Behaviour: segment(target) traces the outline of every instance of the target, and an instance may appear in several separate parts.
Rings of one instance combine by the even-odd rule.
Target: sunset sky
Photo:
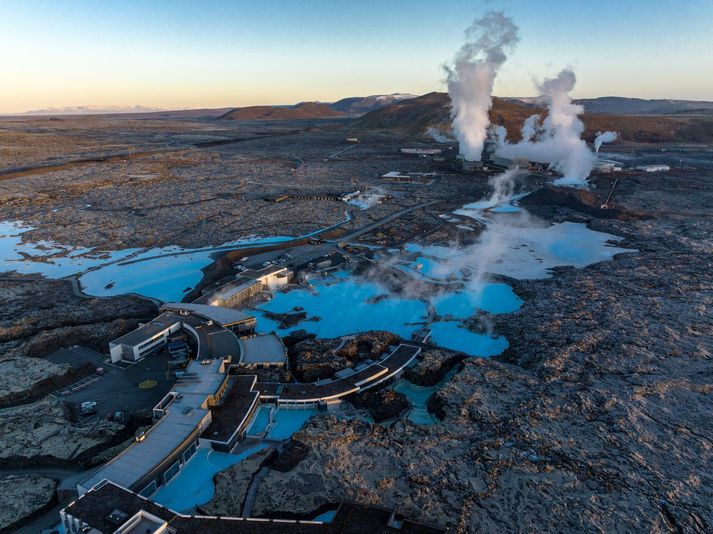
[[[43,108],[88,105],[141,105],[165,108],[240,106],[258,104],[285,104],[308,100],[332,101],[347,96],[400,92],[419,94],[444,89],[442,64],[450,60],[462,42],[465,28],[487,9],[503,9],[520,27],[521,42],[500,73],[495,89],[497,95],[524,96],[535,94],[534,81],[571,65],[578,75],[577,98],[610,95],[713,100],[713,0],[664,1],[660,0],[573,0],[561,3],[542,0],[463,1],[459,0],[423,1],[192,1],[70,1],[0,0],[0,64],[3,82],[0,86],[0,112],[11,113]]]

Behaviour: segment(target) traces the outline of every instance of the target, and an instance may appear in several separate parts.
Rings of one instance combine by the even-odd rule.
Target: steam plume
[[[523,142],[524,141],[530,141],[534,138],[537,133],[540,123],[541,118],[539,114],[534,114],[527,118],[523,125],[521,132]]]
[[[454,139],[450,137],[443,132],[437,128],[433,127],[429,127],[426,131],[425,134],[431,137],[435,141],[439,143],[443,143],[452,142]]]
[[[607,131],[605,132],[598,132],[594,142],[595,152],[599,152],[600,148],[603,143],[610,143],[616,140],[618,136],[616,132]]]
[[[500,68],[507,58],[506,51],[512,48],[518,41],[518,29],[512,20],[501,12],[491,11],[475,21],[466,31],[466,41],[455,56],[453,66],[446,66],[448,90],[452,103],[451,115],[453,119],[453,129],[460,143],[460,152],[468,161],[480,161],[489,122],[488,112],[492,105],[491,96],[495,79]]]
[[[530,129],[534,124],[530,123],[526,132],[530,137],[523,135],[523,139],[517,144],[503,144],[498,152],[505,157],[523,157],[533,161],[548,162],[556,166],[563,175],[555,184],[581,186],[587,184],[586,180],[593,167],[595,159],[594,155],[581,137],[584,126],[579,116],[585,109],[581,106],[573,103],[569,94],[576,82],[576,77],[572,69],[564,69],[555,78],[547,79],[539,86],[540,93],[548,108],[548,114],[533,141]]]

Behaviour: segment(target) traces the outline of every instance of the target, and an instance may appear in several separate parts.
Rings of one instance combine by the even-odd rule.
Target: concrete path
[[[370,232],[377,228],[413,211],[441,202],[438,200],[433,200],[418,205],[407,208],[392,214],[342,237],[336,240],[331,240],[328,242],[349,242],[362,235]]]

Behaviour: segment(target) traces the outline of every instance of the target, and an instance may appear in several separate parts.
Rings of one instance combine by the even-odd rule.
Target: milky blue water
[[[156,502],[178,512],[188,512],[196,506],[209,502],[213,497],[215,489],[212,479],[215,474],[243,460],[259,450],[263,449],[268,445],[260,445],[237,454],[231,454],[214,451],[207,447],[198,447],[195,454],[167,484],[159,488],[150,498]]]
[[[444,293],[433,298],[432,302],[438,315],[442,317],[450,317],[456,319],[465,319],[471,317],[478,309],[494,314],[514,312],[524,303],[514,292],[510,286],[502,283],[485,283],[470,291],[466,290],[450,293]]]
[[[164,301],[180,301],[202,278],[202,269],[212,263],[212,256],[216,251],[280,243],[311,236],[332,227],[320,229],[300,237],[279,236],[261,237],[249,236],[217,246],[190,249],[176,246],[159,247],[146,250],[132,248],[115,251],[101,251],[78,247],[72,247],[50,242],[22,243],[22,235],[33,228],[19,221],[0,221],[0,272],[13,271],[24,274],[41,274],[49,278],[61,278],[93,269],[80,277],[80,283],[85,293],[97,296],[109,296],[134,293]],[[345,222],[350,219],[348,213]]]
[[[385,289],[375,283],[356,278],[350,278],[348,273],[341,271],[327,279],[316,279],[310,282],[313,291],[298,289],[287,292],[276,293],[270,301],[259,306],[256,315],[258,319],[258,330],[262,332],[277,331],[281,336],[298,329],[303,329],[321,338],[331,338],[353,333],[375,330],[387,330],[407,338],[418,329],[419,325],[409,324],[423,319],[427,313],[426,305],[422,301],[397,298],[388,294]],[[275,313],[287,313],[293,311],[295,307],[302,307],[308,318],[320,318],[316,321],[306,320],[293,327],[286,329],[279,329],[276,323],[260,314],[259,310],[266,310]],[[369,300],[382,295],[388,295],[374,303]]]
[[[407,266],[411,271],[435,280],[446,280],[452,277],[452,273],[442,269],[441,263],[436,260],[423,256],[419,256]]]
[[[502,336],[494,338],[488,335],[474,333],[458,323],[450,321],[436,322],[430,325],[432,332],[431,340],[439,346],[454,350],[459,351],[472,356],[489,357],[502,353],[509,345],[507,339]]]
[[[496,220],[492,221],[487,231],[492,232],[498,247],[485,249],[481,241],[461,249],[436,245],[426,246],[411,243],[405,247],[406,252],[416,253],[435,261],[428,266],[430,271],[439,273],[440,277],[446,277],[456,269],[458,274],[470,264],[475,268],[486,256],[488,261],[484,268],[486,272],[503,275],[518,279],[538,279],[550,277],[552,267],[569,265],[580,268],[598,262],[612,259],[616,254],[637,252],[635,250],[616,247],[608,242],[621,242],[622,238],[609,234],[588,229],[585,224],[568,222],[549,225],[545,224],[536,225],[526,221]]]
[[[267,434],[265,438],[272,440],[288,440],[292,435],[303,427],[311,417],[317,413],[317,409],[290,409],[278,408],[275,412],[273,418],[274,422]]]
[[[438,419],[433,416],[427,409],[427,405],[428,399],[455,375],[458,371],[458,366],[455,366],[436,384],[432,386],[420,386],[412,383],[404,379],[398,382],[393,389],[405,395],[411,403],[411,409],[408,415],[408,419],[417,424],[429,425],[437,423]]]
[[[103,252],[85,248],[70,247],[47,241],[32,242],[22,243],[23,234],[33,229],[17,221],[1,221],[0,226],[0,272],[15,271],[22,274],[40,274],[53,279],[64,277],[81,271],[87,268],[97,266],[109,261],[127,256],[137,249],[129,249],[112,252]]]
[[[251,436],[262,436],[266,429],[270,421],[270,413],[274,406],[266,405],[262,405],[258,408],[258,412],[247,430],[247,434]]]
[[[330,523],[336,516],[337,510],[332,510],[328,511],[318,515],[311,520],[315,521],[320,521],[326,523]]]

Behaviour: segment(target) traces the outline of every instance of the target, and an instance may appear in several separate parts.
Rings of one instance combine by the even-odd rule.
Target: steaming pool
[[[264,333],[275,332],[283,337],[300,329],[324,339],[373,330],[387,330],[407,339],[429,322],[434,338],[440,346],[462,351],[473,356],[490,356],[501,353],[507,346],[507,340],[474,333],[459,326],[459,321],[471,317],[478,309],[492,313],[504,313],[514,311],[523,303],[507,285],[502,283],[482,284],[475,290],[465,290],[437,295],[431,303],[441,320],[433,322],[429,321],[429,305],[425,301],[400,298],[376,283],[351,275],[346,271],[337,271],[329,276],[309,281],[309,289],[293,289],[289,291],[275,293],[270,300],[248,312],[256,316],[258,331]],[[307,318],[288,328],[281,328],[278,322],[268,317],[265,312],[280,314],[305,313]]]

